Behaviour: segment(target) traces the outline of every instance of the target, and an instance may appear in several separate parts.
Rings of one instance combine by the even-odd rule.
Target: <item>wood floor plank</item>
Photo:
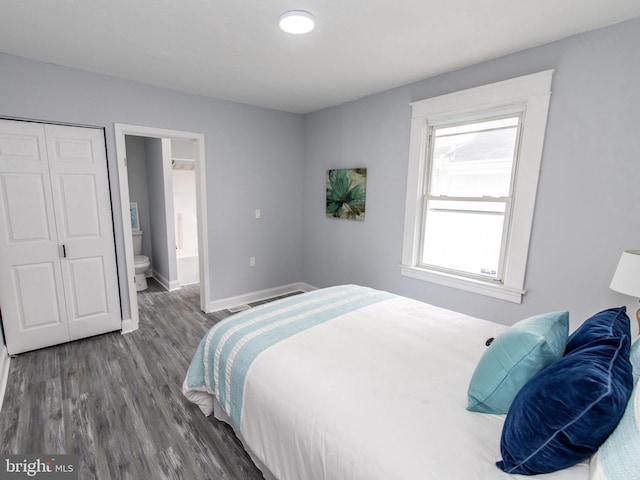
[[[45,430],[43,427],[48,420],[47,415],[43,416],[41,410],[41,403],[44,401],[46,393],[45,388],[45,382],[37,381],[32,383],[28,384],[28,393],[29,416],[28,431],[38,431],[38,435],[24,435],[24,439],[22,443],[27,453],[53,453],[45,443]],[[19,432],[21,435],[23,432]]]
[[[94,429],[95,423],[89,420],[90,408],[87,404],[87,393],[81,396],[66,399],[63,403],[63,413],[65,425],[66,446],[65,453],[73,453],[78,455],[79,459],[78,471],[80,478],[108,478],[108,468],[103,449],[97,445],[96,440],[97,435]]]
[[[42,453],[49,453],[66,452],[65,428],[63,414],[63,406],[61,388],[60,376],[56,376],[44,382],[45,390],[45,395],[44,400],[40,405],[40,417],[48,420],[42,423],[43,433],[43,445],[49,450]]]
[[[191,479],[258,480],[264,479],[228,425],[206,417],[182,395],[181,388],[188,366],[201,338],[212,325],[230,314],[226,311],[205,314],[199,311],[199,285],[192,285],[168,293],[151,279],[149,289],[138,294],[140,329],[125,335],[115,332],[22,354],[12,359],[0,422],[1,454],[77,454],[79,458],[79,479]]]

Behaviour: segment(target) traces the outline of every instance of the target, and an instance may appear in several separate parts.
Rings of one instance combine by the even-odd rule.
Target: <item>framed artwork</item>
[[[140,230],[140,226],[138,210],[138,204],[135,202],[131,202],[130,205],[131,230]]]
[[[351,169],[333,169],[327,170],[326,177],[326,215],[327,217],[357,220],[363,221],[365,217],[366,191],[366,184],[367,168],[353,168]]]

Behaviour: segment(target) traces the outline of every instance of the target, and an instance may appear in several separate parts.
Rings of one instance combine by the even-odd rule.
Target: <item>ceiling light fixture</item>
[[[288,11],[282,14],[279,19],[279,27],[285,32],[292,34],[305,34],[311,32],[315,27],[315,18],[311,13],[300,10],[291,10],[293,11]]]

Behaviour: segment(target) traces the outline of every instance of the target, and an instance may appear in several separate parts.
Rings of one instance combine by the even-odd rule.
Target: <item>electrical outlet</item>
[[[261,213],[260,209],[255,209],[255,217],[256,219],[260,219],[261,217]]]
[[[249,265],[250,267],[254,267],[256,264],[255,257],[250,257],[249,261]]]

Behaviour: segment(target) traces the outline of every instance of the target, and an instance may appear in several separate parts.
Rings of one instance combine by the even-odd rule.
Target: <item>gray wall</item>
[[[145,137],[140,137],[127,135],[125,138],[126,146],[128,180],[130,201],[138,203],[140,229],[148,234],[143,233],[142,246],[142,254],[147,256],[151,261],[152,257],[152,250],[150,228],[149,199],[148,188],[147,184],[148,180],[146,164],[146,158]]]
[[[4,54],[0,54],[0,116],[105,127],[113,210],[118,264],[124,264],[124,250],[113,122],[201,133],[205,134],[210,263],[212,300],[299,281],[302,277],[302,219],[303,131],[302,116],[181,93]],[[129,318],[129,300],[126,288],[121,288],[124,317]],[[254,208],[262,208],[262,219],[254,220]],[[256,256],[257,267],[248,267],[249,256]],[[120,286],[127,284],[119,268]]]
[[[303,279],[319,287],[343,283],[358,283],[373,286],[480,317],[509,324],[531,314],[568,308],[574,328],[585,316],[603,308],[626,303],[636,309],[633,299],[612,292],[608,286],[622,249],[640,248],[640,142],[638,112],[640,105],[640,20],[635,20],[467,68],[308,115],[305,119],[304,230]],[[545,145],[540,177],[526,282],[527,291],[522,306],[400,276],[400,270],[411,110],[409,102],[544,70],[555,69]],[[360,222],[326,218],[324,212],[326,168],[367,166],[367,220]]]
[[[175,257],[175,245],[170,245],[167,236],[167,224],[166,201],[164,178],[164,173],[162,139],[156,138],[144,138],[146,157],[146,165],[149,202],[149,211],[150,227],[146,235],[151,239],[152,253],[151,262],[153,266],[154,275],[159,274],[167,283],[177,279],[175,272],[172,273],[170,254],[170,248],[174,248],[171,254]]]
[[[374,286],[488,319],[510,324],[526,315],[551,310],[570,309],[574,325],[593,310],[633,301],[608,289],[609,281],[622,249],[640,247],[640,136],[638,132],[637,108],[640,103],[640,20],[635,20],[419,82],[304,117],[172,91],[0,54],[0,116],[15,117],[105,127],[115,219],[118,262],[124,262],[113,122],[204,133],[206,154],[211,292],[213,300],[303,280],[318,286],[352,282]],[[409,102],[551,68],[556,69],[532,238],[524,302],[518,305],[399,276],[409,138]],[[368,167],[367,216],[363,223],[325,218],[324,212],[325,172],[327,168],[361,166]],[[125,290],[122,302],[126,318],[130,309]],[[256,256],[257,267],[248,267],[248,257]],[[254,208],[261,208],[262,219],[254,219]]]
[[[126,145],[128,180],[130,200],[138,203],[140,222],[143,232],[143,239],[142,252],[149,257],[154,275],[159,274],[165,282],[177,281],[177,273],[172,271],[170,254],[175,255],[175,245],[170,247],[167,236],[166,201],[164,182],[162,140],[157,138],[150,138],[127,135],[125,139]],[[182,147],[187,154],[187,147],[192,148],[191,142],[183,142]]]
[[[195,159],[194,146],[194,142],[190,140],[171,139],[172,158],[187,159]]]

